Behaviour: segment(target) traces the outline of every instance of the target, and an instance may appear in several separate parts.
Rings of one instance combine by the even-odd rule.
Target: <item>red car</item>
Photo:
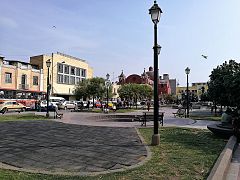
[[[102,106],[100,102],[99,101],[95,103],[95,105],[97,108],[101,108]]]

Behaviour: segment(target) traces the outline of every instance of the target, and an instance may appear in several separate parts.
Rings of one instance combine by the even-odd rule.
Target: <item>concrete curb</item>
[[[231,136],[228,142],[218,158],[207,179],[208,180],[222,180],[226,179],[226,174],[229,168],[231,161],[234,150],[235,145],[236,147],[237,142],[237,138],[235,136]]]

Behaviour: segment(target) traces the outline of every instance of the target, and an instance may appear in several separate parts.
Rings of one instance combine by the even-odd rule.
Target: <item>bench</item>
[[[141,126],[145,125],[146,127],[146,122],[153,121],[154,121],[154,114],[151,112],[143,112],[143,115],[137,116],[136,119],[141,122]],[[159,112],[158,120],[161,125],[163,126],[163,122],[164,112]]]
[[[183,109],[178,109],[177,112],[173,113],[174,117],[178,117],[176,116],[180,117],[184,117],[185,115],[185,110]]]
[[[63,113],[60,113],[56,108],[54,112],[55,113],[55,117],[53,118],[57,119],[61,119],[63,117]]]

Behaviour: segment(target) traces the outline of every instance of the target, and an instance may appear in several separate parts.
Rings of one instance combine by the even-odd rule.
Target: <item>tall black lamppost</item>
[[[158,46],[157,39],[157,25],[160,20],[160,18],[162,11],[156,2],[157,1],[154,1],[154,5],[149,9],[149,13],[151,16],[152,21],[154,24],[154,48],[153,46],[154,52],[154,133],[152,137],[152,145],[159,145],[160,141],[160,136],[158,132],[158,128],[159,124],[158,123],[159,110],[159,106],[158,87],[158,82],[159,78],[158,73],[158,52],[160,52],[161,46]]]
[[[46,117],[49,117],[49,92],[50,88],[49,79],[49,69],[51,65],[51,62],[49,58],[46,62],[46,65],[48,69],[47,80],[47,108]]]
[[[189,117],[189,88],[188,77],[189,72],[190,74],[190,69],[188,66],[185,70],[185,72],[187,76],[187,113],[185,114],[185,118],[188,117]]]
[[[110,83],[111,83],[109,79],[110,77],[111,76],[107,73],[106,77],[106,81],[107,95],[107,100],[106,109],[108,109],[108,105],[109,95],[109,91]]]

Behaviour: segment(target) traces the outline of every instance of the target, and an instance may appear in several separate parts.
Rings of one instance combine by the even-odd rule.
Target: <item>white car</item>
[[[58,105],[59,110],[60,109],[66,109],[64,110],[71,109],[76,109],[76,105],[74,101],[65,101],[61,103]]]
[[[41,108],[47,108],[47,101],[45,100],[43,101],[41,101],[40,104]],[[57,107],[57,106],[50,102],[49,101],[48,105],[51,106]]]

